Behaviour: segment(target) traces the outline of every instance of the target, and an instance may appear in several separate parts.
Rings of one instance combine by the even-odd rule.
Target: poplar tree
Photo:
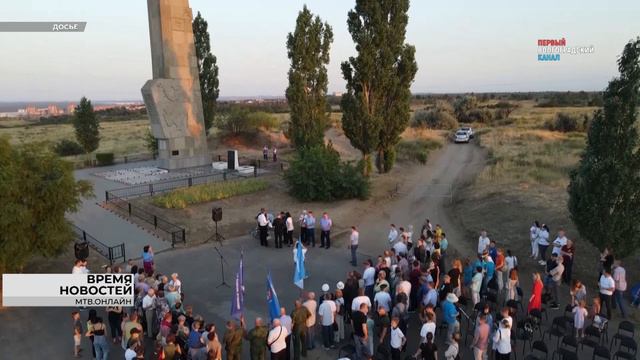
[[[210,36],[208,32],[208,23],[203,18],[199,11],[192,24],[199,76],[200,89],[202,101],[204,122],[206,132],[208,133],[213,124],[218,96],[219,96],[219,85],[217,59],[211,52],[210,40]]]
[[[603,95],[603,108],[595,112],[588,133],[586,148],[577,167],[571,174],[568,188],[569,198],[568,208],[581,236],[598,247],[611,246],[616,254],[623,256],[632,254],[640,245],[640,157],[637,124],[640,96],[640,37],[626,45],[622,54],[618,61],[619,77],[611,80]]]
[[[324,132],[329,120],[326,95],[328,83],[327,68],[330,58],[329,52],[333,37],[332,27],[327,23],[323,23],[319,16],[314,16],[305,5],[298,15],[294,32],[288,34],[287,39],[288,57],[291,63],[288,75],[289,84],[286,90],[286,95],[290,111],[290,125],[288,135],[297,149],[308,148],[324,144]]]
[[[99,133],[100,129],[99,121],[97,118],[90,100],[83,96],[75,109],[72,121],[75,131],[76,138],[87,154],[93,152],[99,147],[100,137]]]
[[[371,152],[377,152],[377,164],[379,172],[389,172],[395,161],[395,147],[400,139],[400,134],[407,128],[410,118],[410,103],[411,97],[410,86],[414,79],[417,71],[414,46],[405,43],[406,28],[408,21],[409,0],[357,0],[355,8],[349,12],[347,24],[358,53],[357,57],[351,57],[341,65],[343,76],[347,83],[342,100],[343,119],[342,120],[343,130],[353,146],[361,151],[363,155],[365,175],[369,172]]]

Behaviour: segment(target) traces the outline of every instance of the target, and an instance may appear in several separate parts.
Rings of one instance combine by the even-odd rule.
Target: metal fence
[[[204,184],[241,178],[257,177],[259,172],[255,168],[252,174],[244,174],[237,172],[216,172],[199,175],[193,175],[188,177],[161,181],[153,183],[137,185],[105,191],[105,200],[110,203],[112,198],[129,199],[146,196],[153,196],[181,188],[190,187],[196,185]]]
[[[126,259],[125,250],[125,244],[123,243],[113,246],[109,246],[101,242],[80,228],[73,224],[71,224],[76,242],[86,242],[100,254],[108,260],[111,265],[118,259],[122,258],[122,262]]]
[[[117,207],[126,213],[130,217],[135,217],[144,221],[151,225],[153,225],[155,230],[158,230],[165,234],[171,241],[171,246],[174,247],[178,243],[186,244],[186,229],[169,221],[147,211],[139,207],[133,205],[128,201],[107,192],[107,202]]]
[[[286,163],[282,162],[274,162],[264,161],[259,159],[251,160],[242,159],[244,163],[254,166],[253,171],[249,173],[242,173],[238,171],[216,171],[204,174],[196,174],[185,177],[146,184],[137,185],[105,191],[105,201],[116,206],[130,217],[135,217],[144,221],[154,226],[154,229],[159,230],[168,236],[171,241],[172,248],[177,243],[181,243],[186,244],[186,230],[182,227],[172,223],[144,209],[131,204],[128,200],[139,197],[152,196],[168,192],[173,190],[190,187],[197,185],[229,180],[256,177],[260,176],[264,170],[274,171],[282,171],[286,169]],[[221,155],[217,156],[218,161],[226,161],[226,157]]]

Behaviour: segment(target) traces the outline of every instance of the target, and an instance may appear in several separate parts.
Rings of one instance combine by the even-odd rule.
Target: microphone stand
[[[222,286],[230,287],[230,285],[226,283],[226,281],[224,271],[224,267],[225,263],[227,263],[223,255],[220,251],[215,245],[214,248],[218,254],[220,258],[221,270],[222,282],[215,288],[218,288]]]
[[[218,222],[216,221],[214,221],[215,225],[215,233],[204,242],[210,242],[208,241],[213,240],[219,243],[222,248],[223,244],[223,241],[226,239],[222,235],[218,233]]]

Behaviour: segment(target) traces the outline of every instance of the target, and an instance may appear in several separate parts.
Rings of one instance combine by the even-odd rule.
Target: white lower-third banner
[[[3,274],[2,293],[2,305],[6,307],[36,307],[95,306],[134,306],[134,281],[133,274],[117,274],[109,273],[107,274]]]

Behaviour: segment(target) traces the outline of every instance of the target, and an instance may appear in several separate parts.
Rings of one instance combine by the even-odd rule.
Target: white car
[[[464,131],[468,134],[470,139],[473,139],[474,137],[474,133],[472,128],[467,126],[468,127],[462,127],[458,130],[460,131]]]
[[[454,142],[457,143],[469,143],[470,141],[470,136],[468,132],[467,131],[459,130],[455,133],[454,140]]]

